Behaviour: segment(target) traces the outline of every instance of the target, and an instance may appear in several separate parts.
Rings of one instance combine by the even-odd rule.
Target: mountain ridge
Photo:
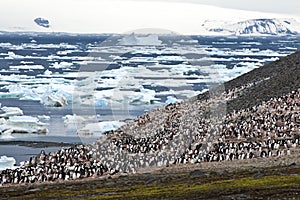
[[[289,35],[300,35],[300,23],[294,19],[266,18],[259,18],[257,19],[250,19],[233,23],[231,22],[223,22],[205,21],[202,25],[206,30],[212,33],[223,35],[239,35],[243,36],[244,35],[265,36],[269,35],[273,36],[280,35],[278,36]]]
[[[273,62],[267,64],[259,68],[257,68],[234,79],[224,83],[224,84],[212,89],[205,93],[196,96],[196,99],[204,99],[209,98],[215,94],[218,94],[221,90],[230,91],[235,89],[244,87],[248,85],[252,85],[251,87],[247,87],[242,90],[239,94],[238,98],[235,98],[227,102],[227,111],[231,112],[234,110],[238,110],[252,107],[257,105],[263,102],[275,97],[279,97],[287,94],[300,88],[300,51],[299,51]],[[190,98],[195,100],[195,97]]]

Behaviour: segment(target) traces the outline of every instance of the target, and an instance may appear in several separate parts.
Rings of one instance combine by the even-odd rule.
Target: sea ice
[[[176,103],[178,100],[178,99],[172,96],[167,96],[167,99],[165,103],[167,105]]]
[[[40,122],[38,118],[30,116],[12,116],[6,121],[7,122],[0,125],[0,132],[4,135],[8,135],[14,133],[31,133],[44,134],[48,132],[47,128],[46,128],[44,123]]]
[[[42,99],[42,103],[47,106],[60,107],[62,107],[68,104],[67,99],[63,96],[56,94],[47,94],[45,95],[44,95]]]
[[[50,120],[51,117],[46,115],[41,115],[37,116],[39,118],[37,119],[44,120],[48,120],[46,121]]]
[[[45,68],[41,65],[19,65],[17,66],[9,66],[10,69],[15,70],[21,70],[19,69],[26,70],[24,69],[30,70],[30,69],[32,70],[37,69],[41,70]]]
[[[63,118],[65,125],[74,124],[79,124],[84,122],[85,120],[86,119],[82,117],[75,114],[73,115],[67,115],[63,117]]]
[[[88,124],[84,127],[82,129],[78,130],[78,135],[100,135],[103,133],[108,132],[106,131],[116,130],[125,124],[124,122],[116,121],[103,121],[105,122],[92,123]]]
[[[0,117],[4,117],[4,118],[12,116],[18,116],[23,115],[23,111],[20,108],[16,107],[5,107],[7,106],[1,108],[1,110],[5,113],[1,113],[0,116]]]
[[[64,61],[63,62],[59,62],[61,63],[56,62],[51,66],[49,67],[52,68],[57,69],[64,68],[68,68],[73,65],[71,64],[73,63],[69,63]]]
[[[16,161],[13,157],[1,156],[0,159],[0,170],[10,169],[13,168],[16,162]]]

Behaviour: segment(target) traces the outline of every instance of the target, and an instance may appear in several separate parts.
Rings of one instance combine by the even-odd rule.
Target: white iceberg
[[[64,68],[68,68],[72,66],[74,64],[70,63],[64,61],[59,63],[57,62],[56,62],[51,66],[49,67],[52,68],[57,69]]]
[[[37,124],[39,122],[38,118],[30,116],[13,116],[12,117],[11,116],[8,120],[6,120],[12,124]]]
[[[56,94],[46,94],[42,99],[42,103],[43,103],[47,106],[62,107],[68,104],[67,100],[64,96]]]
[[[64,121],[65,126],[66,125],[73,124],[80,124],[84,122],[85,120],[84,118],[75,114],[73,115],[67,115],[63,117],[62,117]]]
[[[46,134],[48,131],[48,129],[46,128],[44,123],[40,122],[38,118],[30,116],[11,116],[10,118],[0,125],[0,134],[7,137],[14,133],[27,133]]]
[[[51,71],[47,69],[44,73],[45,76],[49,76],[52,75],[52,71]]]
[[[120,45],[131,46],[151,46],[162,45],[162,41],[158,39],[158,36],[156,35],[140,36],[136,36],[133,32],[132,34],[124,36],[120,41],[119,43]]]
[[[99,99],[95,100],[95,106],[100,107],[102,107],[107,106],[108,102],[107,104],[106,100],[102,99]]]
[[[16,161],[13,157],[1,156],[0,159],[0,171],[2,170],[9,169],[13,168],[16,162]]]
[[[88,124],[77,132],[78,135],[100,135],[108,131],[115,130],[119,129],[119,128],[125,124],[124,122],[116,121],[103,121],[105,122],[92,123]]]
[[[38,119],[43,120],[48,120],[46,121],[50,120],[50,116],[44,115],[40,115],[36,117],[38,117]]]
[[[171,96],[167,96],[167,99],[165,103],[166,105],[173,104],[179,101],[177,100],[179,99],[174,98],[176,97]]]
[[[2,107],[1,110],[5,113],[0,114],[0,117],[4,117],[7,118],[5,117],[15,116],[19,116],[23,115],[23,111],[20,108],[16,107]]]

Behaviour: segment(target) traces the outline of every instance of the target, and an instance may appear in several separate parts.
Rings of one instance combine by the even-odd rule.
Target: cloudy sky
[[[13,31],[49,31],[91,33],[120,33],[129,32],[136,29],[146,28],[150,28],[164,29],[184,34],[197,34],[202,31],[201,24],[206,20],[226,21],[243,20],[257,18],[293,18],[300,19],[300,15],[297,11],[300,7],[300,0],[197,0],[95,0],[0,0],[0,30]],[[49,30],[38,26],[32,21],[38,17],[49,19],[51,26]]]
[[[175,2],[176,1],[189,2],[193,3],[202,4],[213,5],[225,8],[239,9],[243,10],[256,11],[267,12],[276,13],[280,13],[300,16],[300,1],[298,0],[184,0],[186,1],[180,0],[164,0],[167,1],[171,1]]]

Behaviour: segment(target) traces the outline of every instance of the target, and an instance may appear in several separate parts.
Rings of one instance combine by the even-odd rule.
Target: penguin
[[[281,152],[280,148],[279,151],[278,149],[276,153],[277,157],[280,157],[282,153]]]
[[[264,150],[260,152],[260,157],[265,158],[267,156],[267,152]]]

